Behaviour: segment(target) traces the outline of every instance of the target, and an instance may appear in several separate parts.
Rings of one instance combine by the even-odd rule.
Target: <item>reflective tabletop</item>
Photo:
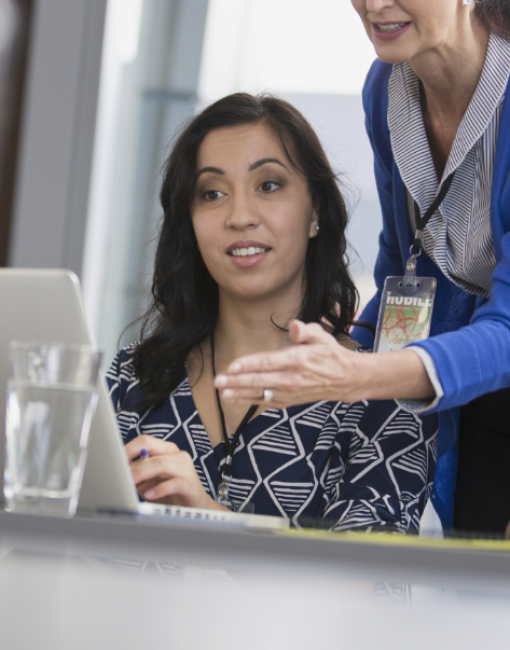
[[[330,647],[363,648],[493,647],[507,644],[508,614],[510,610],[510,542],[430,540],[392,535],[339,534],[320,531],[247,531],[239,525],[140,516],[108,515],[62,519],[0,512],[0,628],[3,648],[95,648],[307,648]]]

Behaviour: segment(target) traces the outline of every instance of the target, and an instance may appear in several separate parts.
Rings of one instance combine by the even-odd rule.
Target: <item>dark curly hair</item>
[[[180,134],[164,167],[164,175],[160,197],[164,215],[156,252],[152,289],[153,301],[142,321],[140,341],[133,353],[134,368],[140,383],[141,394],[136,408],[159,407],[181,381],[186,359],[190,352],[210,335],[216,324],[218,312],[218,287],[207,269],[199,252],[191,218],[191,208],[195,190],[197,153],[206,135],[214,129],[263,123],[273,130],[290,161],[306,177],[313,202],[317,207],[320,229],[318,236],[310,239],[306,255],[305,287],[304,298],[299,317],[305,322],[319,322],[324,318],[332,325],[334,334],[347,333],[357,308],[358,294],[348,271],[345,234],[348,218],[346,205],[329,162],[313,129],[297,109],[285,101],[268,95],[256,96],[238,92],[215,102],[193,118]]]

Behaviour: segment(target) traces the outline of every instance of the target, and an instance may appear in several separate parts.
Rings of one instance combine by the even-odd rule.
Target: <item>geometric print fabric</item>
[[[233,477],[229,493],[235,501],[252,503],[256,514],[287,516],[295,527],[319,525],[335,530],[391,530],[404,533],[417,530],[420,518],[431,491],[436,464],[438,419],[436,415],[414,415],[402,410],[391,400],[348,404],[324,401],[277,410],[270,409],[250,421],[241,436],[233,458]],[[195,407],[186,373],[178,387],[160,408],[137,413],[135,400],[127,399],[139,389],[130,357],[130,348],[125,348],[116,357],[106,376],[124,443],[144,434],[174,442],[180,449],[189,453],[201,482],[207,493],[215,499],[226,454],[224,442],[213,448]]]

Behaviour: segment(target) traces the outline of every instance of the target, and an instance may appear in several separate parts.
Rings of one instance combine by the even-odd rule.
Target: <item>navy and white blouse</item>
[[[436,463],[438,419],[436,415],[419,416],[405,412],[393,401],[345,403],[322,401],[281,410],[270,409],[251,420],[242,433],[233,458],[233,478],[229,494],[235,501],[253,504],[255,514],[289,517],[294,526],[321,523],[336,531],[346,529],[413,531],[418,529],[420,518],[432,488]],[[191,455],[197,473],[206,492],[215,499],[226,454],[224,442],[213,448],[195,407],[186,372],[181,382],[160,408],[138,412],[129,397],[135,395],[139,384],[131,361],[130,348],[126,348],[117,355],[106,376],[124,443],[144,434],[172,442]]]

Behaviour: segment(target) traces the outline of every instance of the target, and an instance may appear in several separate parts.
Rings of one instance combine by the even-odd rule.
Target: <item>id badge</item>
[[[428,339],[437,283],[435,278],[427,277],[415,277],[411,283],[405,282],[406,278],[402,277],[387,277],[385,283],[379,313],[375,339],[374,352],[387,352],[400,350],[407,345]]]

